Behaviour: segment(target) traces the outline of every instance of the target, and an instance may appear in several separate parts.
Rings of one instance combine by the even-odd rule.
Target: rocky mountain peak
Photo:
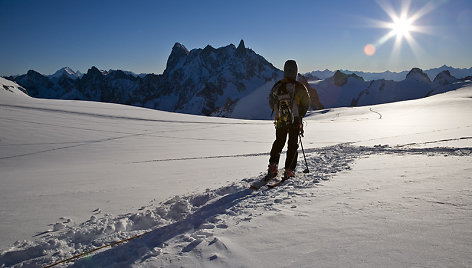
[[[57,79],[65,75],[66,76],[72,79],[76,79],[82,76],[81,72],[77,71],[77,72],[72,70],[70,67],[63,67],[57,71],[52,75],[49,76],[49,78]]]
[[[413,80],[421,82],[431,83],[431,81],[427,74],[423,72],[424,71],[419,68],[412,68],[412,70],[407,74],[406,79],[407,80]]]
[[[348,75],[344,73],[339,70],[337,70],[333,76],[334,84],[337,86],[341,86],[345,85],[348,81],[348,77],[349,79],[350,77],[364,81],[365,80],[361,77],[353,73]]]
[[[333,76],[334,84],[338,86],[342,86],[347,83],[347,75],[343,73],[339,70],[337,70]]]
[[[451,84],[452,83],[458,80],[453,76],[451,74],[449,70],[444,70],[436,76],[433,82],[436,84],[443,85]]]
[[[168,59],[164,73],[166,73],[166,71],[170,70],[176,67],[176,66],[181,60],[189,55],[189,52],[187,48],[182,44],[178,42],[176,42],[173,47],[170,55]]]
[[[102,77],[103,75],[103,74],[99,69],[94,66],[92,66],[87,72],[85,76],[90,78],[91,77]]]
[[[32,79],[40,78],[44,78],[42,77],[44,76],[39,73],[33,70],[29,70],[26,75],[29,78],[34,78]]]
[[[444,70],[446,71],[443,71],[436,76],[434,80],[435,81],[440,78],[447,78],[452,77],[452,76],[449,70]]]
[[[172,50],[171,54],[181,54],[188,55],[189,52],[187,48],[182,44],[178,42],[176,42],[173,47]]]
[[[180,45],[176,43],[168,60],[168,64],[163,76],[165,83],[160,86],[161,90],[167,95],[177,96],[175,103],[167,102],[168,110],[177,111],[187,113],[208,115],[228,104],[234,105],[236,101],[257,87],[276,77],[279,71],[262,57],[251,50],[246,48],[242,39],[237,48],[232,44],[223,47],[215,48],[209,45],[202,49],[193,49],[189,52]]]
[[[242,56],[246,55],[246,48],[243,40],[241,40],[236,50],[236,55],[238,56]]]

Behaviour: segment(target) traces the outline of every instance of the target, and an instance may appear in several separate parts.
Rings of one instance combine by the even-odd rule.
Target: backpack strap
[[[272,114],[273,114],[275,109],[277,106],[278,99],[277,96],[278,89],[282,86],[282,80],[279,80],[273,87],[269,96],[269,104],[272,110]]]

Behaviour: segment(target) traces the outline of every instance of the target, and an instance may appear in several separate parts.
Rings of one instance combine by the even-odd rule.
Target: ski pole
[[[304,158],[306,166],[306,169],[302,172],[307,173],[309,173],[309,170],[306,158],[305,153],[302,142],[302,138],[300,137],[302,137],[299,133],[300,142]]]

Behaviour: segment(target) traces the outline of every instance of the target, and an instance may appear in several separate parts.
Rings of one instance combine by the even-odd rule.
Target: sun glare
[[[419,53],[421,49],[419,45],[413,37],[413,33],[420,32],[426,33],[426,28],[416,25],[417,21],[422,17],[432,11],[436,6],[429,2],[424,6],[415,12],[413,13],[410,12],[411,0],[405,0],[400,3],[402,3],[401,8],[398,13],[392,5],[392,3],[386,0],[384,1],[378,1],[379,5],[386,13],[390,17],[391,21],[380,21],[374,20],[374,27],[385,28],[390,30],[377,41],[371,44],[367,44],[364,48],[364,53],[369,56],[373,55],[375,51],[389,40],[394,38],[394,44],[392,54],[392,58],[399,54],[403,39],[406,41],[415,54]],[[393,3],[399,3],[399,1]]]
[[[391,24],[391,28],[393,32],[394,35],[398,37],[404,37],[409,35],[411,30],[413,30],[413,27],[410,19],[405,18],[407,17],[401,17],[403,18],[399,18],[393,19],[393,23]]]

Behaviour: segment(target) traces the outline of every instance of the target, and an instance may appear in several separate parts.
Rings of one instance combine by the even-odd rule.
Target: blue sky
[[[301,72],[328,69],[332,70],[343,69],[366,71],[402,71],[417,67],[425,69],[447,65],[464,68],[472,67],[472,0],[421,0],[403,1],[399,0],[313,1],[244,1],[204,1],[162,1],[140,0],[131,1],[85,0],[0,0],[0,75],[24,74],[31,69],[50,75],[60,68],[67,66],[85,73],[92,65],[102,69],[119,69],[132,71],[136,73],[160,73],[164,71],[167,59],[175,42],[183,43],[188,49],[203,48],[209,44],[216,48],[233,43],[237,45],[242,38],[248,47],[264,57],[278,68],[282,68],[286,59],[296,59]],[[383,22],[393,21],[388,12],[399,15],[408,6],[408,16],[419,15],[412,24],[420,31],[411,31],[410,35],[416,45],[412,48],[404,37],[395,49],[395,37],[379,42],[391,29],[378,27]],[[366,55],[363,48],[368,44],[373,44],[376,49],[373,55]]]

